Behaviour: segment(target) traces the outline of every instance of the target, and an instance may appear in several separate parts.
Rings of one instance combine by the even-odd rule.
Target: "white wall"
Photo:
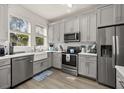
[[[34,46],[35,44],[35,25],[39,25],[45,27],[47,27],[48,21],[44,18],[34,13],[29,10],[28,10],[22,6],[17,4],[16,5],[12,4],[9,4],[8,7],[8,16],[13,16],[24,19],[25,20],[31,23],[31,33],[32,31],[31,38],[31,45]]]

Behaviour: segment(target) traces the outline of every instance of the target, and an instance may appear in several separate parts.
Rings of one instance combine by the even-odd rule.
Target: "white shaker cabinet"
[[[73,20],[71,19],[69,19],[65,21],[65,33],[73,33]]]
[[[62,68],[62,53],[60,52],[53,52],[53,59],[52,62],[53,60],[52,66],[53,64],[53,67],[60,69]]]
[[[65,21],[65,33],[75,33],[79,32],[79,19],[76,15],[76,17],[70,18],[66,20]]]
[[[53,54],[54,53],[48,52],[48,66],[49,68],[52,67]]]
[[[79,17],[77,16],[73,18],[73,31],[74,33],[78,33],[79,31]]]
[[[11,72],[10,63],[10,59],[6,59],[4,60],[0,60],[0,88],[9,88],[11,84],[11,78],[10,80],[11,76]]]
[[[8,40],[8,5],[4,4],[0,4],[0,40],[4,40],[4,41]]]
[[[115,7],[115,21],[117,24],[124,23],[124,4],[116,4]]]
[[[59,24],[57,23],[55,24],[53,24],[53,41],[54,43],[58,43],[60,41],[60,37]]]
[[[96,62],[96,56],[85,55],[81,55],[80,53],[79,58],[79,66],[78,73],[81,75],[86,76],[91,78],[96,79],[96,67],[97,69]]]
[[[45,59],[44,59],[36,61],[33,63],[33,75],[40,73],[40,72],[45,70],[49,68],[48,59],[49,58]]]
[[[49,25],[48,28],[48,41],[49,43],[53,43],[53,25]]]
[[[96,42],[96,37],[97,23],[96,16],[96,12],[92,12],[91,14],[90,12],[89,19],[89,41],[93,41]]]
[[[84,14],[80,16],[80,25],[79,23],[80,27],[81,39],[82,43],[84,41],[88,41],[89,29],[89,18],[88,14]]]
[[[64,41],[64,29],[65,31],[64,26],[64,22],[63,21],[59,23],[59,32],[60,36],[59,34],[60,38],[60,42],[63,43]]]
[[[78,73],[81,75],[87,76],[87,68],[85,58],[84,56],[79,55],[79,60]]]
[[[102,26],[106,26],[115,24],[115,6],[113,5],[106,5],[99,7],[97,10],[97,21],[98,19],[97,24],[98,22],[97,26],[99,27]]]

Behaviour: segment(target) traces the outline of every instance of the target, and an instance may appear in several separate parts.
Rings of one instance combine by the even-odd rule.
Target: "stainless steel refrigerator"
[[[116,26],[103,27],[99,27],[98,30],[97,41],[98,57],[98,64],[97,79],[99,83],[115,88],[116,86],[116,74],[115,65],[117,65],[124,66],[124,25],[114,25]]]

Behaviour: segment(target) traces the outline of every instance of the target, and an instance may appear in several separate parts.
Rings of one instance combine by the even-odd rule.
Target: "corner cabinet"
[[[53,61],[52,59],[53,63],[52,64],[54,68],[56,68],[61,69],[62,67],[62,53],[60,52],[53,52]]]
[[[78,65],[79,69],[78,67],[78,73],[81,75],[95,79],[96,79],[96,72],[97,68],[96,63],[96,56],[86,55],[84,55],[80,54],[79,57],[79,67]]]
[[[1,40],[5,41],[8,40],[8,5],[4,4],[0,4],[0,40]]]

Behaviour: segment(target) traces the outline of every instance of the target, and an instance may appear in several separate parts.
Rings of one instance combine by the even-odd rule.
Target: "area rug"
[[[35,76],[33,79],[39,81],[46,79],[47,77],[53,74],[53,71],[49,70],[47,70]]]

